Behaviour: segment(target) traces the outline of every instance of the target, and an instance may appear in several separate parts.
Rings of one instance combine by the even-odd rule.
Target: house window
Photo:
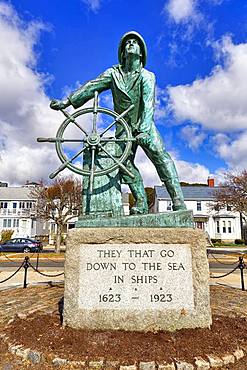
[[[35,226],[35,221],[36,220],[32,219],[31,228],[34,228]]]
[[[232,209],[232,207],[228,205],[227,205],[226,209],[227,207],[227,211],[231,211]]]
[[[226,233],[226,221],[223,221],[223,233]]]
[[[201,211],[202,207],[201,206],[201,201],[198,201],[197,204],[197,211]]]
[[[231,221],[228,221],[228,233],[231,233],[232,231]]]
[[[170,211],[172,210],[172,202],[171,201],[167,201],[167,210]]]
[[[15,201],[13,204],[13,213],[15,214],[17,211],[17,204]]]
[[[7,219],[3,219],[3,227],[6,228],[7,226]]]
[[[216,221],[216,231],[219,235],[220,233],[220,225],[219,221]]]
[[[7,227],[9,227],[10,229],[12,222],[12,220],[11,219],[7,219]]]
[[[19,226],[19,219],[13,219],[13,227],[16,228],[14,227],[18,228]]]
[[[1,202],[0,205],[1,210],[2,209],[6,209],[8,204],[7,202]]]

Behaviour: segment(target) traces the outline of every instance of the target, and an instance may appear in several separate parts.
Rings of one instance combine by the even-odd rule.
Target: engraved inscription
[[[192,269],[191,252],[190,246],[186,244],[177,245],[157,244],[107,244],[102,245],[82,245],[80,249],[80,274],[79,307],[85,309],[127,309],[131,310],[135,309],[142,310],[155,309],[159,310],[170,309],[184,309],[189,310],[194,308]]]

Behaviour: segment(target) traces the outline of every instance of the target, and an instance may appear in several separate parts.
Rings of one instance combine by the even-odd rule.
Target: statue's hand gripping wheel
[[[56,137],[52,138],[46,138],[40,137],[36,140],[39,142],[46,142],[55,143],[57,154],[62,163],[49,177],[52,179],[66,168],[78,174],[90,177],[90,193],[94,192],[93,191],[94,176],[105,175],[119,168],[133,178],[135,177],[126,167],[124,163],[131,151],[132,141],[135,140],[127,123],[124,118],[129,111],[133,109],[134,105],[132,105],[121,114],[119,114],[109,109],[100,107],[98,105],[98,92],[95,92],[93,107],[81,109],[71,114],[63,109],[60,109],[66,118],[57,131]],[[97,155],[99,151],[103,152],[109,158],[111,158],[113,164],[106,168],[96,168],[95,163],[96,163]],[[81,116],[88,114],[93,114],[92,124],[92,128],[90,132],[88,132],[78,123],[76,119]],[[70,157],[64,150],[62,143],[82,143],[82,148]],[[78,158],[82,157],[86,150],[90,150],[91,156],[90,154],[91,161],[89,169],[81,168],[74,161],[78,162]],[[114,120],[101,131],[97,126],[97,115],[100,114],[111,116]],[[110,142],[121,143],[123,144],[120,157],[116,157],[110,153],[110,152],[105,145]],[[66,138],[63,136],[66,129],[71,124],[75,125],[79,130],[80,137],[75,139]],[[107,136],[110,130],[114,128],[116,125],[121,126],[121,137],[111,137]]]

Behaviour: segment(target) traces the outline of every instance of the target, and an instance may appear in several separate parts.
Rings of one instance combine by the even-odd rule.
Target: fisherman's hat
[[[143,67],[145,66],[147,57],[147,50],[145,42],[142,36],[138,33],[134,31],[129,31],[123,35],[120,41],[118,51],[118,59],[121,65],[124,61],[124,50],[125,44],[128,39],[133,38],[137,40],[140,46],[142,57],[141,55],[141,59]]]

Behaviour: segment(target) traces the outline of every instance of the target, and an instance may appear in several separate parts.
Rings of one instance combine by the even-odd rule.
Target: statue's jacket
[[[155,85],[155,75],[151,72],[141,67],[141,68],[133,72],[127,83],[124,79],[124,74],[120,65],[115,65],[104,72],[95,79],[88,82],[83,85],[69,96],[70,103],[76,108],[80,107],[94,96],[95,91],[102,92],[110,89],[112,93],[114,105],[114,109],[119,115],[123,112],[132,104],[134,104],[134,108],[124,117],[130,126],[134,135],[141,133],[153,134],[156,130],[154,124]]]
[[[70,103],[76,108],[80,107],[94,96],[95,91],[102,92],[110,89],[112,93],[114,105],[114,109],[118,114],[122,113],[134,103],[134,108],[124,117],[132,130],[132,133],[135,138],[138,134],[146,134],[140,135],[143,139],[133,143],[131,151],[125,163],[126,168],[134,175],[134,180],[120,168],[121,182],[130,184],[135,182],[140,184],[142,181],[141,176],[137,167],[135,166],[134,161],[137,145],[140,145],[146,154],[155,166],[161,180],[168,186],[173,198],[184,199],[181,191],[175,166],[170,156],[166,151],[160,135],[154,124],[155,86],[155,75],[147,70],[141,67],[126,78],[122,70],[121,65],[117,65],[108,69],[94,80],[89,81],[69,96]],[[117,126],[116,133],[116,137],[121,136],[121,130]]]

